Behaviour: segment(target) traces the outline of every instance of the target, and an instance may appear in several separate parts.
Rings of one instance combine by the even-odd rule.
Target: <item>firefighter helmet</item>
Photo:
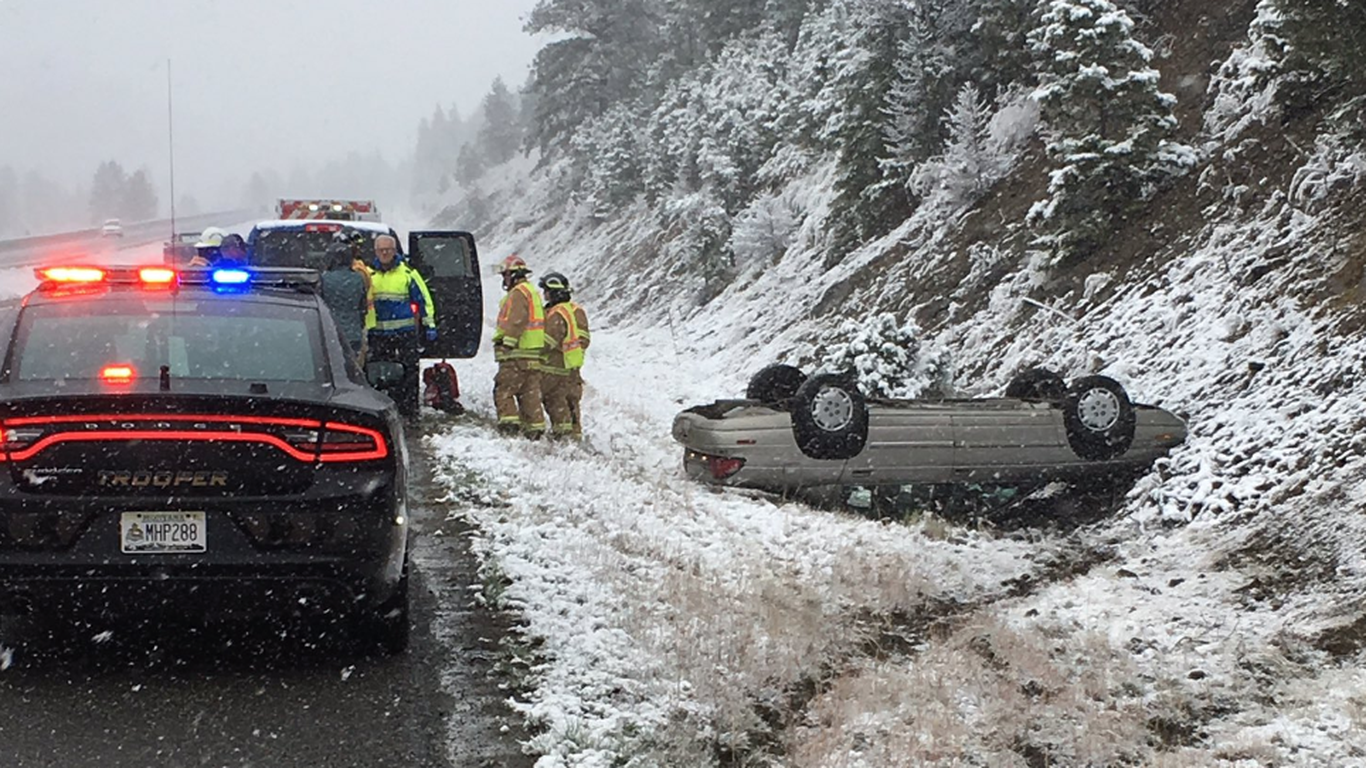
[[[507,257],[499,263],[497,270],[499,274],[530,274],[531,271],[524,260],[515,254]]]
[[[551,272],[542,277],[539,283],[541,289],[548,292],[553,291],[568,294],[571,290],[568,279],[560,273],[556,272]]]
[[[220,228],[214,227],[209,227],[202,231],[198,242],[196,242],[194,247],[198,249],[219,247],[227,233]]]
[[[539,282],[548,306],[552,306],[569,301],[571,297],[569,281],[563,274],[555,272],[549,272]]]

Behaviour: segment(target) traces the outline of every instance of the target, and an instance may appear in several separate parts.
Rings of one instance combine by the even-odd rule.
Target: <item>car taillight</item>
[[[358,461],[380,459],[388,456],[388,447],[384,436],[378,431],[358,426],[329,422],[325,426],[319,445],[320,461],[328,462]]]
[[[741,458],[733,458],[710,456],[707,460],[708,468],[715,479],[722,480],[730,477],[737,473],[745,464],[745,460]]]
[[[56,444],[69,442],[159,440],[255,443],[273,446],[295,459],[304,462],[361,462],[387,458],[391,453],[385,435],[377,430],[349,424],[283,417],[173,414],[102,414],[81,416],[68,415],[19,417],[0,424],[0,461],[25,461]],[[81,428],[64,426],[77,423]]]

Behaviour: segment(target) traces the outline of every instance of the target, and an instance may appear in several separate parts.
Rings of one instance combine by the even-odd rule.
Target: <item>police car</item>
[[[425,356],[433,358],[472,358],[477,354],[483,327],[483,300],[477,247],[473,235],[462,231],[415,231],[408,234],[406,255],[403,251],[403,241],[392,227],[376,221],[282,220],[262,221],[253,227],[247,238],[249,263],[256,266],[325,269],[327,248],[338,239],[356,242],[361,255],[368,261],[374,259],[374,238],[389,234],[399,245],[401,256],[422,275],[432,296],[439,335],[436,341],[425,344]]]
[[[339,616],[364,639],[389,653],[403,651],[408,641],[406,466],[402,422],[392,400],[372,389],[353,362],[327,309],[316,294],[317,272],[286,269],[180,269],[162,265],[145,267],[57,266],[37,269],[40,286],[21,300],[0,305],[0,337],[8,340],[0,380],[0,566],[0,599],[6,612],[29,611],[49,616],[146,608],[174,614],[246,608],[269,617],[304,612]]]

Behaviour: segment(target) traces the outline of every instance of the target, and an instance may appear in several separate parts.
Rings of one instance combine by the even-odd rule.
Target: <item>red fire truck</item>
[[[373,200],[303,199],[279,199],[276,210],[279,220],[302,220],[309,219],[351,221],[380,221],[379,212]]]

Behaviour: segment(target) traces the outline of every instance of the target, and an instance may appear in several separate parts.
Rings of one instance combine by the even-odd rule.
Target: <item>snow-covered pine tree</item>
[[[797,225],[797,216],[787,201],[776,195],[765,193],[756,197],[748,207],[735,217],[729,247],[735,257],[737,267],[743,272],[747,268],[760,268],[774,264],[786,251],[791,244]]]
[[[1281,91],[1282,100],[1293,110],[1314,108],[1325,97],[1337,101],[1355,101],[1348,111],[1350,125],[1360,134],[1366,131],[1361,125],[1363,106],[1366,101],[1366,3],[1359,0],[1274,0],[1281,14],[1280,31],[1291,45],[1284,65],[1296,76]]]
[[[969,83],[963,86],[943,118],[948,127],[949,139],[943,154],[924,164],[915,179],[915,191],[922,196],[954,209],[961,209],[976,201],[986,189],[1000,177],[1004,162],[991,144],[989,132],[993,112],[974,84]]]
[[[666,47],[660,35],[661,18],[654,0],[540,0],[528,17],[523,29],[530,34],[550,34],[558,38],[542,47],[536,55],[527,87],[536,107],[528,136],[530,143],[550,152],[567,149],[577,128],[617,103],[628,101],[641,92]]]
[[[469,190],[484,172],[486,163],[476,144],[472,142],[467,142],[460,148],[453,177],[464,188]]]
[[[956,43],[962,30],[953,28],[951,23],[964,17],[949,12],[951,3],[941,0],[928,0],[915,4],[908,15],[906,34],[900,42],[895,63],[896,75],[888,92],[884,133],[890,150],[883,163],[884,172],[903,181],[909,180],[918,165],[938,153],[948,137],[942,116],[951,103],[961,75],[959,69],[962,52]]]
[[[1163,181],[1188,169],[1195,162],[1192,151],[1169,140],[1176,126],[1174,96],[1158,91],[1159,72],[1149,66],[1152,51],[1132,37],[1133,21],[1109,0],[1047,0],[1039,25],[1030,34],[1031,43],[1041,63],[1038,89],[1034,92],[1050,134],[1046,150],[1055,167],[1050,175],[1049,200],[1034,205],[1030,219],[1050,228],[1042,241],[1054,248],[1055,260],[1078,259],[1092,253]]]
[[[764,23],[772,30],[779,34],[789,49],[796,45],[804,19],[817,3],[812,0],[764,0],[764,10],[763,15]]]
[[[590,203],[594,218],[609,219],[644,191],[644,177],[641,162],[644,154],[636,127],[636,116],[626,105],[618,105],[584,127],[575,137],[575,156],[592,160],[584,164],[586,198]]]
[[[850,373],[864,396],[887,398],[908,398],[948,395],[952,388],[953,373],[951,357],[946,349],[936,343],[923,339],[923,332],[913,319],[901,324],[891,313],[881,313],[861,321],[845,320],[837,330],[825,338],[819,352],[822,370],[838,373]]]
[[[835,0],[847,4],[856,15],[855,36],[850,45],[850,54],[834,77],[841,104],[833,118],[832,137],[838,159],[838,170],[834,185],[837,195],[831,210],[831,240],[825,266],[833,266],[859,246],[886,233],[908,217],[912,209],[904,179],[883,172],[884,160],[893,154],[887,140],[888,95],[897,79],[897,62],[908,27],[911,10],[902,0]]]
[[[517,153],[522,143],[522,129],[518,121],[519,111],[514,97],[500,77],[496,77],[482,102],[481,108],[483,119],[478,135],[478,144],[484,159],[491,165],[497,165],[508,161]]]

